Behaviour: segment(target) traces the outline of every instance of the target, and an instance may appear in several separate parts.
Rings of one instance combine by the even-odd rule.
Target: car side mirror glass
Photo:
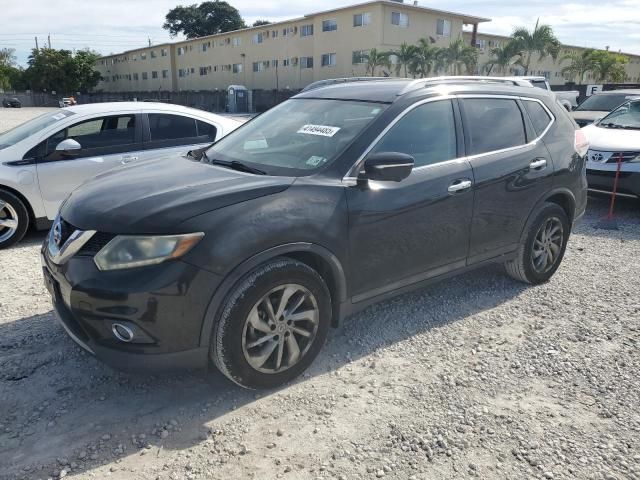
[[[409,176],[414,166],[415,162],[414,158],[410,155],[397,152],[381,152],[370,155],[365,161],[364,166],[364,178],[371,180],[382,181],[391,181],[400,182]]]
[[[68,155],[77,155],[82,148],[80,143],[73,139],[69,138],[62,141],[56,146],[55,151]]]

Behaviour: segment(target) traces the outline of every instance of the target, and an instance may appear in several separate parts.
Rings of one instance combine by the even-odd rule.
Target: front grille
[[[622,162],[629,162],[635,158],[640,155],[640,152],[636,151],[634,152],[614,152],[607,162],[608,163],[617,163],[620,155],[622,154]]]
[[[70,236],[75,232],[76,228],[69,223],[64,220],[65,219],[60,218],[61,239],[59,243],[60,246],[64,245]]]
[[[116,236],[115,234],[100,232],[96,232],[83,246],[78,252],[77,255],[82,256],[94,256]]]

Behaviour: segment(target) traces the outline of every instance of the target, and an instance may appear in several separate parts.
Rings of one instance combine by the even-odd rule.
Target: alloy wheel
[[[316,299],[308,289],[298,284],[284,284],[272,289],[254,305],[245,321],[242,339],[242,346],[244,357],[252,368],[263,373],[273,374],[282,372],[296,365],[313,344],[317,333],[320,313]]]
[[[15,234],[18,229],[18,216],[16,210],[8,203],[0,199],[0,243],[8,240]]]
[[[553,268],[560,256],[564,240],[564,234],[562,222],[556,217],[551,217],[544,222],[538,231],[534,239],[532,257],[533,268],[538,273],[542,274],[547,272]]]

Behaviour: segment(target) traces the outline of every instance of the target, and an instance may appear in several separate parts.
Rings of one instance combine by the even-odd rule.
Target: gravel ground
[[[38,249],[45,235],[32,233],[20,246],[0,252],[0,478],[223,479],[237,478],[404,479],[640,479],[640,297],[640,204],[621,200],[617,207],[620,231],[600,231],[593,226],[606,212],[606,200],[592,198],[585,220],[572,235],[562,267],[548,284],[531,288],[509,279],[499,266],[485,268],[369,308],[348,320],[342,329],[332,331],[325,349],[303,379],[277,391],[257,393],[239,389],[217,373],[151,377],[117,373],[86,354],[68,338],[54,320],[39,268]]]

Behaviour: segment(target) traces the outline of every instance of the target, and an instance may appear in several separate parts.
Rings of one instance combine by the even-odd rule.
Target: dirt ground
[[[45,234],[33,232],[18,246],[0,253],[0,479],[94,478],[125,479],[429,479],[640,479],[640,203],[620,200],[617,208],[620,230],[610,231],[594,228],[608,206],[603,198],[592,198],[584,221],[572,235],[563,264],[549,283],[533,288],[509,279],[499,266],[488,267],[371,307],[347,320],[342,328],[331,332],[326,347],[306,375],[278,391],[256,392],[240,389],[216,372],[151,377],[128,375],[111,370],[78,348],[55,321],[42,279],[38,253]],[[0,111],[0,130],[5,111]]]

